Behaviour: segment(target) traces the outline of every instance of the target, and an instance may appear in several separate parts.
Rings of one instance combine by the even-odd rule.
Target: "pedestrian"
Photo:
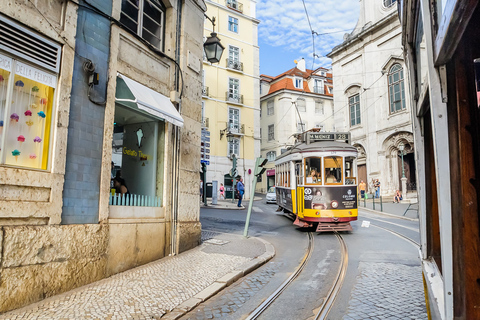
[[[221,183],[220,186],[219,190],[220,196],[220,198],[224,200],[225,198],[225,189],[223,183]]]
[[[243,178],[240,176],[237,183],[236,188],[238,192],[238,207],[242,207],[241,203],[243,198],[245,187],[244,189]]]
[[[115,193],[123,196],[125,194],[129,195],[130,193],[127,187],[124,179],[119,176],[116,176],[113,180],[114,183]]]
[[[366,184],[362,179],[359,185],[360,194],[362,199],[365,197],[366,185]]]
[[[375,194],[375,198],[379,198],[380,192],[380,184],[381,186],[379,179],[376,179],[375,184],[374,182]]]

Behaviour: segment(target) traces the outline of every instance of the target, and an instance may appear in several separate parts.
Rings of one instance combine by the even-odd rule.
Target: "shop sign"
[[[11,72],[12,64],[12,59],[0,54],[0,68],[5,70]]]
[[[269,169],[267,170],[266,171],[266,175],[269,176],[274,176],[275,174],[275,169]]]

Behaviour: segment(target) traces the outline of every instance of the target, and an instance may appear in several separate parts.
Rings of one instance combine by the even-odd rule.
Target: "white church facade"
[[[395,0],[360,0],[360,13],[356,28],[351,33],[344,36],[344,42],[334,48],[328,55],[332,60],[334,111],[335,130],[340,131],[350,131],[352,138],[352,143],[359,150],[358,169],[359,180],[364,180],[369,188],[369,192],[373,192],[373,181],[378,178],[381,184],[380,194],[384,196],[392,196],[397,189],[411,197],[416,196],[416,178],[412,126],[408,80],[401,43],[401,27],[397,12],[397,4]]]

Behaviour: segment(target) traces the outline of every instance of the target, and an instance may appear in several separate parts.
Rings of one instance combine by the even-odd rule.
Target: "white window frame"
[[[228,16],[228,30],[230,31],[238,34],[239,32],[239,19],[232,16]]]
[[[305,132],[307,127],[307,124],[304,120],[303,122],[298,122],[297,125],[297,132]]]
[[[306,112],[306,100],[302,98],[297,98],[296,104],[297,106],[298,111],[301,112]],[[300,103],[301,102],[303,103]]]
[[[395,63],[389,70],[387,79],[388,83],[389,101],[389,113],[392,114],[406,110],[405,94],[404,73],[404,69],[399,63]],[[395,97],[395,86],[399,86],[398,93],[400,96],[398,101]],[[395,110],[395,104],[399,101],[401,106],[400,110]],[[394,79],[395,74],[399,73],[399,78],[396,82]],[[400,67],[395,70],[392,70],[397,67]]]
[[[228,57],[229,61],[234,62],[240,63],[240,48],[236,46],[229,45],[229,55]]]
[[[295,77],[294,78],[294,87],[298,89],[303,89],[303,78]]]
[[[324,84],[324,80],[322,79],[315,79],[314,82],[314,91],[315,93],[324,94],[325,92],[324,88],[325,88]],[[316,91],[315,88],[318,88]]]
[[[137,26],[137,30],[134,30],[128,27],[127,28],[155,47],[163,50],[165,34],[165,23],[166,9],[162,2],[158,0],[138,0],[138,6],[131,0],[123,0],[121,6],[121,16],[120,21],[126,23],[124,22],[133,21]],[[154,6],[160,13],[160,21],[155,21],[144,12],[145,4],[147,2]],[[136,20],[125,13],[122,10],[125,3],[128,3],[132,6],[138,8],[138,15],[136,18]],[[148,30],[144,28],[144,17],[146,22],[149,19],[154,23],[159,25],[158,35],[152,33]],[[158,39],[159,43],[158,46],[147,39],[144,35],[144,31],[149,34]]]
[[[391,8],[396,2],[397,4],[397,0],[382,0],[383,6],[385,8]]]
[[[228,125],[229,131],[232,133],[240,133],[240,126],[241,128],[240,119],[240,110],[239,108],[229,107],[228,113],[229,111]]]
[[[239,159],[240,155],[240,138],[233,138],[231,142],[228,143],[228,154],[229,156],[233,154],[235,154]]]
[[[270,100],[268,101],[267,102],[267,115],[274,115],[274,100]]]
[[[230,98],[237,102],[237,101],[240,102],[240,79],[236,78],[233,78],[229,77],[228,90],[228,96],[229,100]]]
[[[275,128],[274,124],[268,126],[268,141],[272,141],[275,140]]]

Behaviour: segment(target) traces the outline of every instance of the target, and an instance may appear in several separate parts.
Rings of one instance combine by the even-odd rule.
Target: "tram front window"
[[[322,178],[321,173],[322,171],[321,158],[316,158],[312,157],[310,158],[305,158],[305,169],[306,175],[305,179],[306,184],[321,184],[322,182]]]
[[[328,184],[341,184],[343,176],[342,177],[343,158],[341,157],[334,156],[324,157],[325,173],[325,183]]]

